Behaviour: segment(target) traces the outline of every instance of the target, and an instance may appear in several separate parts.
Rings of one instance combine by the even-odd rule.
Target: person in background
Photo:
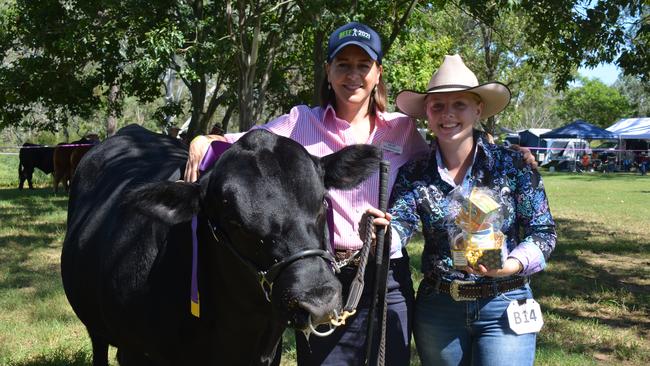
[[[644,151],[641,155],[639,163],[639,171],[640,175],[646,175],[646,174],[648,170],[648,166],[650,163],[650,157],[648,157],[648,153]]]
[[[581,163],[583,171],[589,171],[590,159],[590,158],[589,154],[585,153],[584,153],[581,158]]]
[[[406,245],[421,222],[425,242],[421,269],[424,275],[417,294],[414,319],[414,333],[417,350],[423,365],[534,365],[536,333],[531,331],[518,334],[512,330],[519,324],[508,317],[507,308],[512,307],[518,313],[532,296],[529,284],[530,276],[544,269],[556,242],[555,224],[551,216],[541,176],[525,162],[521,154],[489,143],[484,134],[476,129],[479,120],[495,115],[506,107],[510,99],[510,92],[506,86],[497,82],[479,84],[475,75],[463,62],[459,55],[446,56],[441,66],[433,75],[425,92],[402,91],[395,101],[400,110],[412,117],[427,118],[429,129],[435,136],[430,155],[401,167],[392,194],[392,205],[387,214],[371,209],[368,213],[376,216],[375,224],[391,225],[392,235]],[[454,193],[460,190],[470,193],[477,186],[496,191],[504,213],[503,225],[490,229],[504,233],[507,256],[500,265],[454,266],[451,251],[452,240],[448,230],[457,224],[452,210]]]

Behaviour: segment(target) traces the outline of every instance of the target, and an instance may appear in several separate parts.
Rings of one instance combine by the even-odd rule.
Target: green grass
[[[545,325],[539,335],[536,365],[571,365],[614,364],[633,365],[650,364],[650,178],[631,175],[574,175],[545,173],[544,178],[553,214],[558,224],[559,240],[546,271],[534,276],[532,284],[534,292],[544,311]],[[78,321],[68,304],[61,286],[59,264],[60,250],[65,231],[67,196],[52,194],[50,177],[38,172],[35,181],[38,189],[17,191],[17,156],[0,155],[0,365],[26,366],[31,365],[90,365],[91,347],[83,325]],[[295,350],[292,332],[287,332],[283,346],[283,365],[295,365]],[[420,283],[418,271],[422,241],[417,240],[409,245],[415,282]],[[420,364],[415,355],[413,365]]]

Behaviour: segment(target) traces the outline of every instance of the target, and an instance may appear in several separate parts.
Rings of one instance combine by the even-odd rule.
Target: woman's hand
[[[226,141],[225,137],[217,135],[199,135],[192,140],[189,147],[189,155],[185,170],[184,177],[185,182],[195,182],[198,178],[200,164],[208,149],[212,141]]]
[[[365,240],[367,233],[366,231],[367,227],[367,216],[374,216],[373,223],[374,225],[371,225],[371,237],[374,242],[376,240],[375,229],[375,225],[383,226],[388,227],[390,223],[392,217],[389,213],[385,213],[375,208],[368,208],[364,214],[363,214],[359,223],[359,234],[361,239]]]
[[[507,258],[502,269],[487,269],[483,264],[479,264],[477,269],[468,266],[465,269],[466,272],[472,274],[490,277],[505,277],[517,274],[523,270],[523,266],[520,261],[514,258]]]
[[[516,144],[512,144],[511,147],[515,150],[523,154],[523,158],[524,162],[530,165],[531,165],[532,169],[537,169],[538,165],[536,159],[528,148]]]

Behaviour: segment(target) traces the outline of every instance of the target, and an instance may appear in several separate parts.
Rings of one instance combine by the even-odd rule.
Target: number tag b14
[[[519,334],[532,333],[540,331],[543,325],[543,319],[540,306],[534,299],[527,299],[523,300],[513,300],[509,305],[507,309],[507,313],[510,327],[515,333]]]

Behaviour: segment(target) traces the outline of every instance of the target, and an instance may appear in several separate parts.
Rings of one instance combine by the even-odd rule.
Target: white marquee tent
[[[650,139],[650,117],[643,117],[639,118],[631,118],[621,119],[611,126],[605,129],[618,135],[620,139]]]

